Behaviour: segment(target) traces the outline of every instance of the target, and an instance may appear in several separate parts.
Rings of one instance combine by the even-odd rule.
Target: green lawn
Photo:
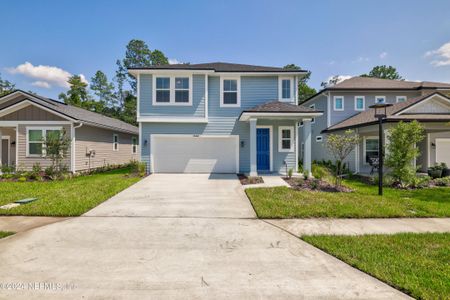
[[[0,231],[0,239],[1,239],[14,234],[14,232],[10,232]]]
[[[446,187],[409,190],[401,190],[390,188],[385,188],[383,198],[377,195],[378,190],[376,186],[368,185],[355,180],[346,180],[345,184],[352,188],[355,192],[347,193],[313,192],[299,191],[285,187],[247,189],[246,192],[260,218],[297,218],[320,217],[351,218],[367,218],[372,217],[376,218],[393,217],[450,217],[450,188]]]
[[[130,171],[127,169],[121,169],[87,176],[82,176],[69,180],[46,182],[0,182],[0,206],[21,199],[35,197],[39,199],[37,201],[14,208],[8,210],[0,209],[0,215],[18,215],[41,216],[78,216],[93,208],[114,195],[140,180],[140,177],[129,177],[123,176]]]
[[[379,279],[416,298],[427,299],[448,299],[450,292],[450,233],[432,233],[420,234],[404,233],[393,235],[334,236],[308,236],[302,237],[305,241],[327,252],[353,266]]]

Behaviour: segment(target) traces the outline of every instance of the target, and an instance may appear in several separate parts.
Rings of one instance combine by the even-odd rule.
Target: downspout
[[[80,123],[76,126],[72,125],[75,123],[72,124],[71,129],[72,132],[71,133],[72,140],[71,145],[71,159],[72,169],[72,173],[75,173],[75,165],[76,161],[75,160],[76,152],[75,148],[76,146],[75,129],[77,129],[83,126],[83,124],[82,122],[78,122]]]

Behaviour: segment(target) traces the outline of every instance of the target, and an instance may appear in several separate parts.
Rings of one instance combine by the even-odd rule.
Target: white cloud
[[[51,86],[48,82],[44,81],[36,81],[30,84],[33,86],[34,86],[42,88],[47,88],[47,89],[51,88]]]
[[[438,66],[450,66],[450,42],[447,42],[439,48],[435,50],[427,51],[424,56],[427,57],[431,57],[435,59],[431,61],[431,65]]]
[[[379,58],[382,59],[386,58],[388,54],[388,53],[384,51],[385,52],[380,53]]]
[[[348,75],[336,75],[328,77],[326,81],[324,81],[325,85],[325,87],[330,87],[339,83],[345,80],[352,78],[354,76]]]
[[[170,65],[171,64],[180,64],[182,63],[178,60],[174,58],[170,58],[168,60]]]
[[[370,59],[367,57],[359,56],[358,58],[353,61],[353,63],[357,63],[368,62]]]
[[[50,88],[53,84],[62,87],[67,88],[71,88],[67,81],[72,74],[67,71],[62,69],[58,67],[53,66],[39,65],[35,66],[29,62],[24,63],[12,68],[7,68],[7,71],[12,74],[20,74],[37,80],[34,85],[37,86],[44,87],[45,83],[47,84],[46,88]],[[88,83],[84,75],[80,73],[79,77],[80,76],[83,82]]]

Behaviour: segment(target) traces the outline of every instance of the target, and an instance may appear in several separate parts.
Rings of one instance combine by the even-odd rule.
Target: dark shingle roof
[[[244,112],[262,112],[283,113],[313,113],[322,112],[304,106],[298,105],[277,101],[273,101],[271,102],[265,103],[243,111]]]
[[[303,70],[299,70],[285,69],[280,67],[260,66],[253,65],[239,64],[220,62],[213,62],[211,63],[189,64],[174,64],[144,67],[129,68],[129,70],[145,70],[143,69],[153,70],[209,70],[217,72],[272,72],[295,73],[306,73],[307,71]]]
[[[117,119],[112,118],[93,112],[80,108],[74,106],[68,105],[59,101],[44,97],[39,95],[33,94],[20,90],[17,90],[12,93],[19,92],[25,95],[27,97],[23,100],[28,100],[36,103],[56,112],[64,115],[72,119],[95,126],[105,127],[116,130],[123,131],[135,134],[138,134],[139,131],[137,127],[130,124]]]
[[[411,81],[405,81],[384,79],[369,77],[352,77],[326,89],[329,90],[337,90],[360,89],[410,89],[433,88],[450,88],[450,84],[448,83],[431,82],[425,81],[421,82]]]
[[[450,120],[450,114],[414,114],[394,115],[413,105],[434,95],[439,95],[446,98],[450,100],[447,96],[437,92],[409,99],[405,102],[397,103],[389,107],[387,107],[386,112],[387,116],[386,120],[393,122],[403,120],[435,121],[443,121]],[[378,119],[375,118],[373,109],[368,110],[360,113],[346,119],[322,131],[327,132],[365,126],[376,123]]]

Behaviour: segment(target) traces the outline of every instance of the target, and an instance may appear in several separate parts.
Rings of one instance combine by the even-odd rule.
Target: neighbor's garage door
[[[450,138],[437,138],[436,141],[436,162],[441,163],[443,162],[450,166]]]
[[[182,135],[153,135],[151,138],[151,148],[153,159],[153,171],[156,173],[238,173],[238,145],[239,141],[237,136],[204,136]]]

